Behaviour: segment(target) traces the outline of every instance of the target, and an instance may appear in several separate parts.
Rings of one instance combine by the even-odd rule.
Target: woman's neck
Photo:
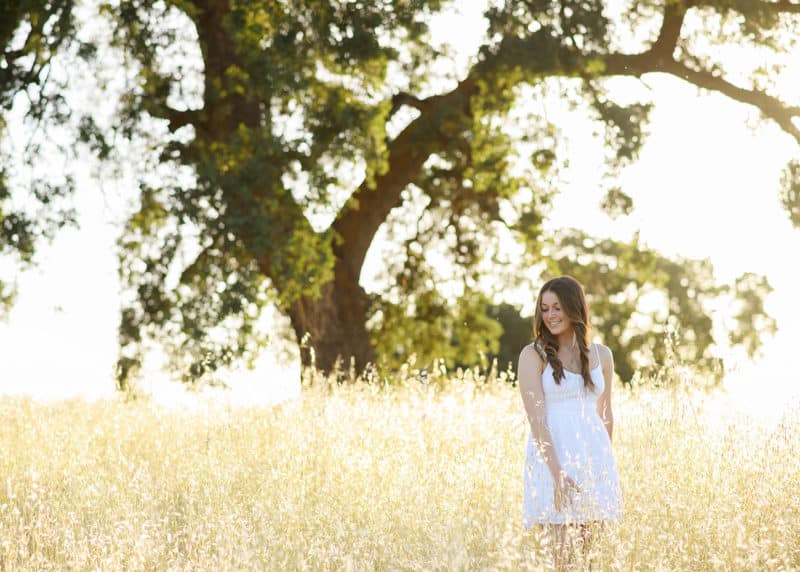
[[[557,339],[558,339],[559,347],[561,349],[572,349],[573,347],[577,347],[577,341],[574,332],[565,333],[559,335]]]

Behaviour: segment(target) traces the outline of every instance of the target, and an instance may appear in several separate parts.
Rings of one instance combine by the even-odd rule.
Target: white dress
[[[581,492],[573,495],[573,505],[559,512],[554,509],[552,476],[531,433],[528,438],[524,476],[523,524],[526,528],[536,524],[562,524],[622,519],[622,501],[619,479],[608,433],[596,409],[596,403],[604,388],[605,382],[600,364],[589,372],[596,387],[591,391],[587,390],[582,375],[564,369],[565,377],[556,385],[552,367],[548,362],[542,376],[547,425],[552,438],[554,450],[564,472],[575,480]]]

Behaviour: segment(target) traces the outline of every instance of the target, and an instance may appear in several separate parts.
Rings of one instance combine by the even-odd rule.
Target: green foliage
[[[489,355],[489,359],[496,359],[499,371],[516,370],[520,353],[524,346],[532,342],[532,316],[523,317],[518,308],[511,304],[501,303],[487,308],[488,316],[498,322],[503,330],[499,339],[498,350]]]
[[[615,219],[620,217],[629,215],[633,209],[633,201],[631,197],[625,193],[618,187],[614,187],[607,192],[600,205],[601,208],[610,218]]]
[[[717,376],[721,375],[719,360],[712,354],[712,322],[708,308],[709,302],[724,292],[715,283],[712,266],[708,260],[669,259],[640,244],[636,236],[629,243],[607,239],[597,240],[579,231],[564,231],[555,238],[550,258],[550,275],[571,274],[584,285],[592,313],[593,326],[602,340],[614,353],[616,370],[624,381],[629,381],[637,369],[642,369],[646,374],[664,365],[667,350],[666,339],[671,332],[679,332],[681,357],[700,371]]]
[[[51,59],[68,43],[74,30],[73,13],[74,2],[70,0],[47,1],[43,0],[3,0],[0,4],[0,110],[10,110],[13,98],[16,94],[33,86],[38,86],[46,80],[46,72]]]
[[[783,206],[787,212],[792,223],[795,227],[800,228],[800,161],[792,161],[787,166],[781,180],[781,201]]]
[[[122,240],[124,282],[131,291],[120,332],[124,359],[139,355],[144,338],[137,329],[177,347],[176,357],[191,364],[181,369],[188,378],[254,352],[260,345],[254,327],[263,306],[272,300],[285,310],[302,297],[315,297],[333,275],[335,233],[313,229],[306,215],[335,202],[342,183],[336,173],[362,161],[367,181],[386,171],[386,118],[391,105],[380,94],[390,61],[398,55],[393,45],[423,43],[426,28],[419,16],[440,2],[407,2],[367,3],[309,1],[298,3],[263,2],[209,3],[201,10],[181,1],[166,4],[144,0],[127,0],[104,8],[114,22],[114,41],[138,61],[139,82],[122,113],[122,134],[142,133],[142,119],[148,115],[168,121],[171,129],[184,120],[194,128],[189,139],[176,128],[159,159],[192,169],[196,177],[187,184],[176,179],[158,191],[155,204],[144,189],[140,211],[133,216]],[[180,83],[161,54],[179,37],[188,20],[198,33],[203,62],[201,102],[184,102],[185,107],[196,107],[180,117],[171,106]]]
[[[203,59],[201,102],[187,103],[191,137],[172,135],[169,159],[194,170],[196,181],[164,190],[162,200],[167,216],[157,218],[157,227],[134,240],[130,261],[152,252],[144,271],[124,277],[136,295],[131,329],[179,333],[203,347],[218,311],[218,323],[228,314],[218,308],[199,313],[193,301],[214,292],[223,308],[258,310],[265,299],[273,299],[286,311],[300,298],[319,296],[350,247],[330,228],[323,230],[309,222],[310,213],[335,214],[360,179],[373,189],[390,168],[388,125],[396,111],[391,96],[403,89],[403,76],[392,77],[390,67],[400,64],[409,87],[425,86],[426,15],[441,8],[442,2],[265,2],[209,3],[201,10],[182,2],[163,4],[142,0],[127,0],[107,11],[115,17],[117,42],[139,61],[140,84],[128,104],[129,127],[146,113],[174,124],[187,116],[166,103],[181,88],[180,79],[169,75],[159,53],[179,34],[160,22],[180,15],[196,29]],[[507,228],[526,245],[532,263],[541,259],[541,222],[553,191],[551,175],[558,163],[552,125],[536,121],[522,131],[528,147],[507,129],[506,118],[517,102],[520,84],[536,84],[555,72],[582,82],[572,102],[591,106],[605,131],[609,176],[636,159],[644,139],[649,102],[619,104],[610,100],[601,81],[615,24],[607,19],[602,2],[511,2],[488,8],[489,41],[469,75],[475,86],[457,105],[434,107],[434,99],[416,101],[427,122],[416,129],[417,146],[428,159],[411,179],[427,202],[414,230],[392,234],[405,237],[403,255],[384,269],[391,288],[371,297],[369,313],[370,334],[378,353],[398,363],[414,352],[423,362],[442,355],[451,364],[468,359],[465,353],[494,349],[500,333],[494,322],[486,319],[487,298],[477,287],[490,242],[499,240],[498,228]],[[601,242],[604,252],[583,246],[589,237],[562,236],[550,272],[569,272],[584,280],[596,299],[597,322],[604,336],[619,346],[621,374],[630,378],[636,360],[655,365],[664,360],[663,339],[669,328],[679,327],[686,338],[684,351],[708,370],[713,369],[711,326],[703,304],[718,295],[707,262],[669,261],[637,244]],[[631,200],[616,189],[605,198],[604,209],[615,215],[629,213]],[[443,285],[426,254],[439,251],[453,266],[451,281]],[[501,203],[526,193],[532,197],[510,222],[501,217]],[[187,232],[203,238],[196,263],[177,255],[191,240]],[[640,310],[638,301],[656,293],[664,298],[663,312]],[[213,276],[214,289],[198,277],[203,273]],[[517,168],[526,153],[531,159],[529,168]],[[167,287],[170,273],[182,278]],[[257,293],[272,290],[274,299]]]
[[[21,101],[17,96],[24,94],[24,115],[27,123],[36,127],[46,123],[66,123],[72,115],[60,91],[64,86],[51,76],[51,61],[70,46],[74,29],[73,14],[74,2],[67,0],[56,1],[26,0],[2,0],[0,4],[0,142],[6,134],[5,114]],[[69,175],[53,180],[34,165],[42,158],[41,144],[32,138],[26,145],[25,159],[32,173],[28,185],[20,182],[4,149],[0,146],[0,256],[10,256],[23,266],[31,264],[38,241],[51,239],[59,228],[74,223],[74,212],[65,199],[73,192],[73,183]],[[12,198],[24,193],[36,201],[30,208],[21,208],[18,200],[12,207]],[[0,289],[0,307],[7,306],[13,299],[12,288]]]
[[[6,319],[9,312],[15,300],[17,293],[17,288],[15,284],[8,284],[0,281],[0,319]]]
[[[757,355],[761,347],[763,334],[775,334],[777,330],[777,324],[774,318],[767,314],[764,305],[765,298],[773,289],[765,277],[748,272],[737,278],[734,288],[736,312],[734,316],[734,325],[729,334],[731,344],[743,346],[751,357]]]
[[[386,225],[404,252],[386,265],[387,290],[372,295],[368,315],[373,344],[395,364],[414,352],[423,362],[442,356],[451,364],[464,363],[478,351],[496,351],[501,329],[486,313],[491,301],[480,280],[492,269],[492,248],[509,235],[525,245],[525,265],[541,264],[545,249],[553,251],[548,272],[569,272],[588,283],[602,335],[629,359],[659,364],[665,351],[658,341],[671,328],[681,328],[686,356],[711,370],[713,340],[705,303],[720,295],[707,262],[667,260],[637,243],[602,242],[567,232],[550,245],[540,232],[564,157],[560,155],[559,129],[542,116],[508,124],[524,93],[542,99],[547,78],[564,77],[563,98],[571,105],[591,108],[607,147],[606,174],[611,177],[636,159],[645,137],[649,102],[613,102],[603,82],[606,75],[647,73],[617,66],[616,38],[630,20],[611,21],[603,1],[510,0],[487,7],[488,37],[464,77],[438,77],[442,54],[432,49],[427,24],[447,3],[442,0],[302,0],[292,3],[265,0],[120,0],[102,5],[101,13],[111,27],[114,48],[124,51],[126,85],[111,134],[93,116],[76,120],[76,137],[107,162],[124,162],[113,138],[140,143],[154,152],[135,160],[142,196],[120,239],[121,277],[126,288],[120,331],[120,381],[137,368],[143,347],[151,340],[164,341],[186,380],[207,376],[217,367],[254,356],[265,338],[257,324],[263,307],[271,302],[296,319],[295,305],[332,294],[332,279],[347,273],[357,283],[367,248],[390,211],[422,196],[416,225],[402,221]],[[71,2],[0,2],[0,110],[6,112],[15,94],[43,81],[49,60],[71,38]],[[688,54],[696,47],[746,41],[766,48],[785,49],[778,36],[797,26],[761,3],[721,2],[691,9],[702,25],[687,27],[677,52]],[[5,207],[6,187],[0,179],[0,253],[8,247],[30,260],[38,237],[50,235],[69,215],[59,198],[69,195],[69,180],[39,185],[35,197],[60,215],[32,219]],[[757,348],[758,333],[770,329],[758,300],[767,292],[763,285],[744,281],[740,320],[752,335],[735,342]],[[664,11],[679,12],[685,3],[632,2],[631,18],[655,30]],[[71,116],[59,93],[42,89],[32,100],[31,117]],[[616,188],[607,195],[603,208],[616,216],[630,211],[631,200]],[[783,200],[794,221],[797,180],[789,171]],[[684,56],[685,61],[720,75],[711,53]],[[78,44],[74,53],[91,59],[98,51],[94,46]],[[642,308],[655,295],[664,312]],[[645,49],[631,65],[640,67],[651,55]],[[633,372],[633,362],[621,361],[623,377]],[[336,227],[350,215],[360,227]],[[761,70],[766,88],[774,73]],[[349,340],[335,340],[346,355]],[[503,213],[504,206],[517,207],[513,217]],[[358,288],[343,295],[365,296]]]
[[[269,299],[265,278],[241,244],[227,236],[205,237],[200,240],[202,250],[192,258],[190,264],[180,264],[194,244],[181,238],[190,232],[186,230],[166,234],[164,230],[181,219],[181,213],[168,210],[170,201],[164,189],[142,188],[140,209],[129,220],[127,229],[119,243],[122,260],[120,270],[122,282],[138,286],[135,296],[123,310],[119,332],[122,351],[118,365],[119,378],[126,381],[140,367],[143,337],[169,333],[164,342],[173,361],[174,369],[183,373],[185,380],[214,380],[213,373],[221,367],[229,365],[236,359],[254,360],[267,341],[266,336],[256,327],[261,308]],[[152,250],[152,235],[163,235],[158,250]]]
[[[405,293],[402,303],[392,303],[380,298],[375,300],[373,307],[372,341],[380,358],[379,363],[395,370],[413,356],[416,366],[430,368],[441,360],[448,369],[460,365],[473,366],[478,355],[496,353],[502,329],[499,323],[487,316],[486,310],[490,302],[484,294],[473,291],[449,298],[442,295],[434,288],[423,288],[417,293]]]
[[[549,28],[564,41],[575,47],[586,50],[604,47],[607,43],[607,37],[610,23],[604,14],[604,1],[570,1],[555,2],[544,0],[513,0],[491,6],[486,13],[490,34],[522,37],[539,28]]]
[[[738,279],[732,293],[727,286],[715,284],[711,263],[706,260],[670,259],[642,245],[636,237],[629,242],[593,238],[579,231],[561,231],[554,239],[547,275],[570,274],[584,284],[590,306],[593,326],[601,341],[611,349],[615,358],[615,367],[623,382],[630,382],[638,370],[645,378],[655,376],[670,360],[685,363],[712,382],[721,381],[722,362],[712,353],[715,344],[711,305],[732,296],[738,308],[729,335],[732,346],[743,346],[752,357],[760,349],[763,335],[775,333],[775,322],[764,310],[763,299],[771,290],[765,277],[747,273]],[[504,333],[498,355],[515,365],[519,349],[530,341],[531,317],[521,317],[517,310],[505,306],[494,312],[503,326]]]
[[[391,235],[410,235],[404,242],[403,252],[386,263],[384,275],[391,285],[387,292],[373,294],[370,306],[370,334],[377,353],[389,366],[397,367],[414,354],[418,364],[430,365],[438,358],[443,358],[447,366],[476,364],[477,356],[497,353],[502,327],[486,312],[492,305],[489,296],[477,287],[491,245],[510,229],[514,237],[529,243],[531,252],[537,252],[545,212],[552,196],[546,188],[550,163],[556,159],[547,146],[552,144],[552,133],[546,126],[534,125],[528,145],[541,145],[538,155],[550,157],[547,161],[524,169],[514,169],[519,159],[519,140],[504,130],[503,113],[514,101],[494,91],[480,91],[470,101],[472,117],[454,117],[453,123],[466,122],[453,130],[457,134],[442,151],[432,156],[422,169],[415,182],[427,203],[415,224],[405,220],[387,221]],[[524,205],[514,224],[509,225],[500,213],[500,202],[516,197],[524,189],[534,198]],[[436,257],[446,262],[437,264]]]
[[[490,302],[486,295],[472,286],[469,276],[481,257],[482,251],[476,228],[458,229],[457,222],[448,225],[428,224],[422,218],[417,223],[417,232],[404,242],[404,251],[401,256],[392,256],[387,263],[387,278],[392,285],[387,292],[371,294],[368,321],[370,336],[382,364],[396,369],[414,355],[419,366],[431,366],[441,357],[449,367],[459,364],[471,364],[479,352],[495,352],[501,330],[498,324],[486,316],[486,309]],[[431,251],[445,248],[445,258],[456,260],[453,268],[461,268],[464,274],[449,280],[443,278],[431,262]],[[431,206],[424,213],[431,213]]]
[[[593,105],[600,118],[607,127],[605,131],[606,144],[609,149],[614,150],[614,155],[611,161],[619,165],[625,165],[635,160],[644,141],[643,127],[646,123],[648,115],[652,105],[638,103],[625,106],[619,105],[599,95],[593,89],[594,98]]]

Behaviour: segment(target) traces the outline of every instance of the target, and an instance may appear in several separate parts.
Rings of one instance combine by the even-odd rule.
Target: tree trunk
[[[463,120],[470,114],[469,101],[474,89],[474,82],[468,78],[446,95],[433,97],[421,103],[426,114],[411,123],[389,144],[388,170],[376,178],[374,186],[365,180],[332,224],[341,241],[333,246],[336,259],[333,281],[323,287],[319,298],[304,297],[291,305],[288,313],[301,348],[301,359],[304,366],[313,365],[325,372],[331,371],[339,358],[344,367],[348,367],[353,357],[356,371],[361,372],[368,363],[375,361],[375,354],[366,328],[367,310],[367,296],[358,281],[368,249],[378,230],[392,209],[402,204],[402,192],[418,173],[432,152],[446,144],[442,138],[431,137],[429,133],[438,131],[443,121]],[[262,267],[268,269],[269,265],[263,262]]]
[[[292,304],[288,313],[301,350],[301,359],[303,367],[312,365],[326,373],[333,370],[338,360],[343,368],[348,368],[353,358],[356,371],[361,373],[368,363],[374,362],[375,356],[366,326],[367,297],[365,292],[358,282],[341,264],[337,264],[333,281],[324,286],[318,298],[304,297]]]

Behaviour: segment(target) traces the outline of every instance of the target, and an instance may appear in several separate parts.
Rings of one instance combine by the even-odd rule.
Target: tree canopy
[[[336,1],[172,0],[121,0],[101,6],[112,25],[114,48],[124,51],[134,74],[121,99],[114,128],[117,135],[149,139],[156,151],[140,173],[140,203],[120,238],[121,276],[128,290],[120,328],[120,382],[123,386],[139,364],[141,343],[149,336],[164,341],[189,380],[238,358],[257,355],[264,337],[257,324],[263,306],[274,303],[290,320],[304,363],[330,370],[340,357],[360,368],[380,356],[441,355],[455,363],[476,350],[497,351],[501,328],[485,314],[492,302],[482,288],[499,244],[510,239],[525,246],[524,264],[542,265],[544,244],[563,254],[549,271],[570,272],[587,283],[608,344],[625,344],[635,352],[658,351],[648,340],[623,333],[633,302],[648,289],[660,292],[668,315],[689,310],[708,316],[702,300],[719,294],[704,262],[666,260],[638,247],[572,235],[544,236],[541,224],[559,184],[560,128],[534,112],[510,127],[509,117],[524,107],[520,99],[543,98],[556,79],[564,101],[589,110],[603,129],[610,175],[635,161],[642,144],[651,101],[616,103],[607,79],[665,74],[753,107],[800,143],[800,107],[776,94],[779,55],[796,47],[800,5],[789,1],[630,1],[616,14],[602,2],[508,0],[486,3],[486,38],[464,75],[438,78],[435,65],[448,57],[430,45],[428,23],[449,3],[435,0]],[[759,302],[769,287],[760,277],[743,277],[738,287],[745,301],[740,318],[748,328],[730,340],[755,349],[759,333],[772,327]],[[360,283],[365,258],[381,228],[396,240],[397,256],[385,262],[386,290],[368,294]],[[760,51],[766,64],[731,72],[717,54],[732,44]],[[798,163],[792,163],[778,192],[794,224],[799,224]],[[8,47],[34,17],[21,10],[5,40],[5,69],[16,60]],[[705,325],[691,330],[694,358],[706,360],[710,339]],[[609,193],[606,209],[620,215],[631,209],[622,192]],[[103,135],[89,128],[81,134],[97,144]],[[443,264],[451,279],[446,289],[438,282]],[[24,89],[6,81],[0,95]]]
[[[569,274],[578,279],[585,287],[590,308],[592,327],[615,355],[615,369],[624,383],[631,381],[638,370],[645,377],[657,374],[670,356],[689,365],[710,384],[721,381],[724,371],[722,360],[714,353],[715,337],[714,326],[710,309],[716,302],[736,309],[730,318],[729,335],[731,345],[742,347],[751,358],[760,351],[762,335],[776,333],[776,321],[765,312],[762,301],[772,289],[765,277],[749,273],[742,274],[732,286],[718,284],[714,277],[713,268],[709,260],[670,259],[641,244],[637,235],[629,242],[593,238],[580,231],[570,229],[559,232],[548,258],[548,275]],[[505,330],[497,355],[501,368],[516,366],[516,355],[530,339],[530,327],[532,317],[523,318],[514,306],[504,305],[495,310]]]
[[[29,265],[40,237],[52,237],[57,229],[73,221],[72,210],[60,200],[72,191],[71,179],[53,180],[43,177],[34,177],[26,186],[26,191],[32,195],[38,207],[34,210],[12,200],[11,161],[3,137],[7,127],[7,115],[17,99],[26,107],[26,116],[30,124],[61,122],[69,115],[61,92],[62,84],[51,75],[51,60],[69,46],[74,28],[72,1],[20,0],[2,0],[0,4],[0,255],[15,260],[16,265]],[[11,306],[15,294],[15,284],[0,280],[0,315]],[[26,159],[32,162],[36,157],[36,141],[29,141]]]

